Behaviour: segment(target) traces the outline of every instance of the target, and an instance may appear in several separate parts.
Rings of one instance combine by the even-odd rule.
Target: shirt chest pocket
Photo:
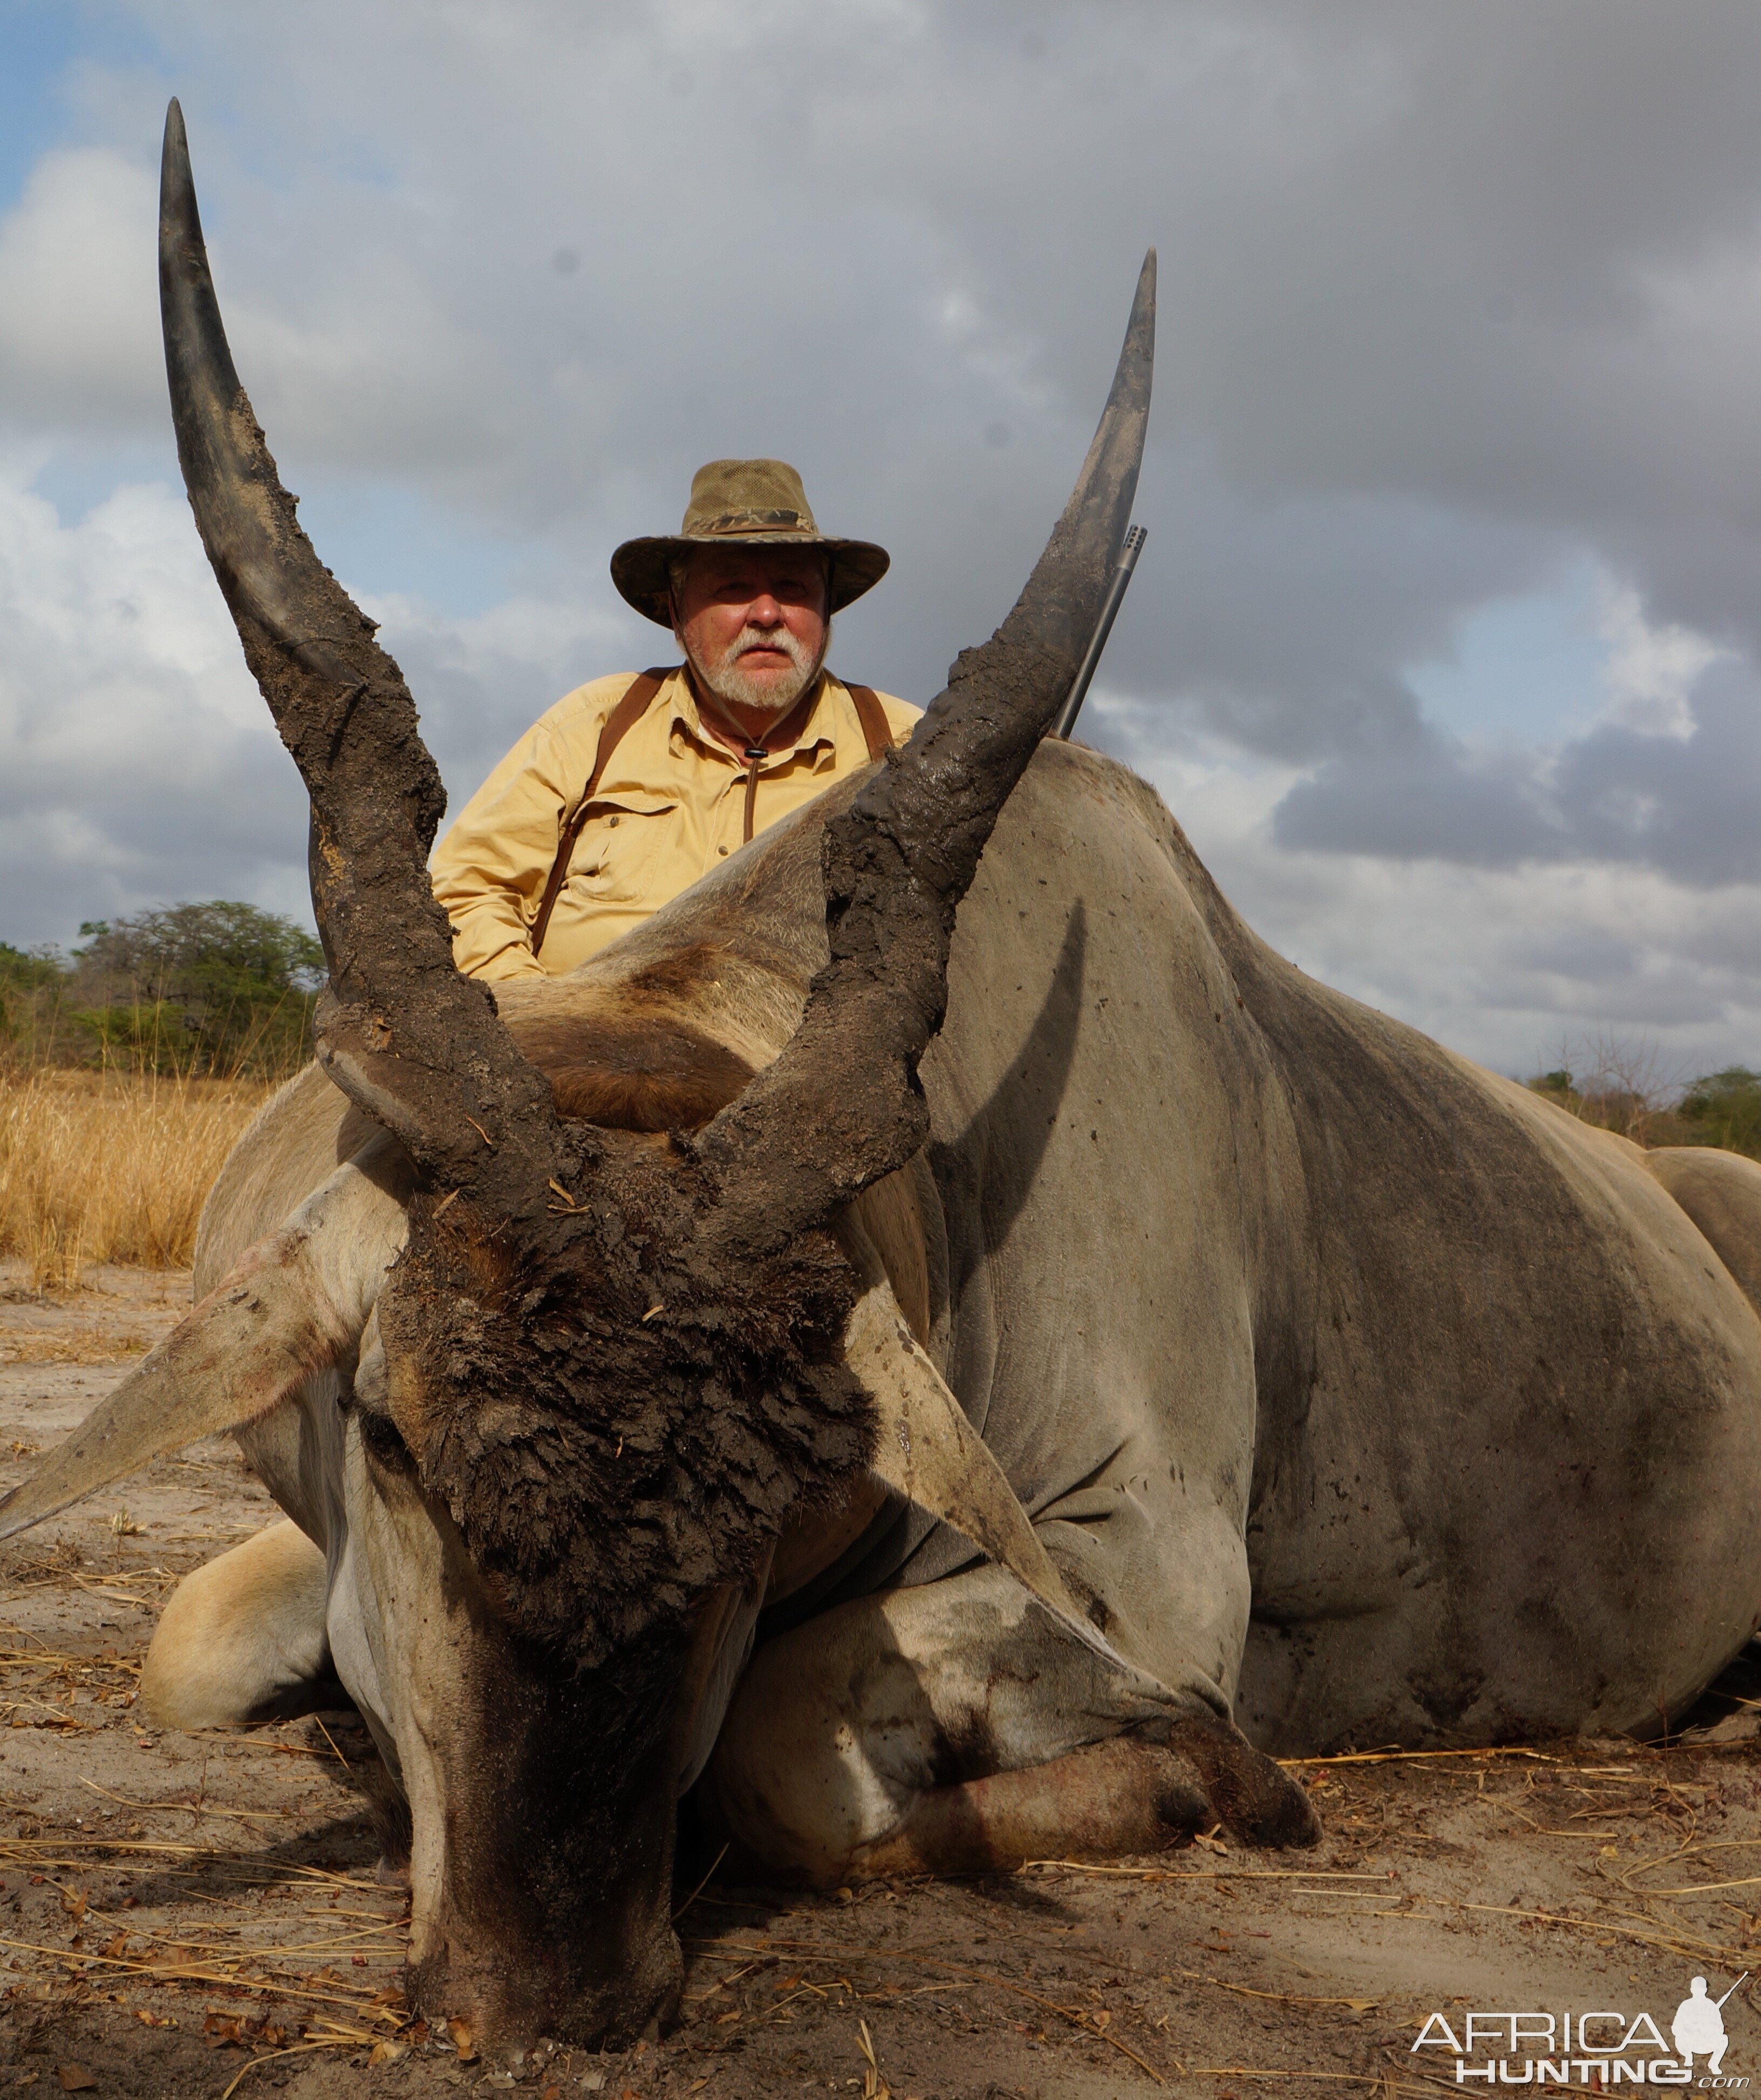
[[[675,856],[679,805],[656,797],[596,797],[571,855],[567,891],[581,902],[633,902],[651,895],[656,905],[664,898],[655,892],[668,860]]]

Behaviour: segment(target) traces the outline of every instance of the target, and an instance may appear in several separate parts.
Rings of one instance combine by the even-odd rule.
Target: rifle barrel
[[[1070,738],[1147,535],[1146,528],[1133,524],[1128,531],[1093,633],[1052,734],[1066,739]]]

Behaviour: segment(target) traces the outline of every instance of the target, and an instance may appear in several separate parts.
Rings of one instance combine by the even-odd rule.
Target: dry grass
[[[47,1364],[87,1365],[113,1363],[147,1352],[152,1345],[145,1336],[132,1333],[119,1333],[90,1326],[33,1331],[0,1333],[0,1365]]]
[[[38,1290],[71,1290],[87,1264],[122,1263],[154,1268],[188,1265],[201,1204],[223,1160],[271,1089],[266,1083],[99,1074],[41,1067],[11,1073],[0,1066],[0,1254],[23,1258]]]

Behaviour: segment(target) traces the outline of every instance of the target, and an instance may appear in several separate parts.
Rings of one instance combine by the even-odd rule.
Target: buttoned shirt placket
[[[742,790],[741,843],[749,842],[754,834],[757,794],[760,779],[782,772],[804,758],[818,771],[835,760],[835,739],[829,728],[817,726],[828,697],[822,686],[808,714],[801,736],[774,751],[753,743],[736,754],[701,721],[693,725],[682,705],[675,705],[671,742],[675,756],[682,756],[677,740],[683,737],[724,768],[727,776],[713,805],[716,817],[713,833],[724,832],[729,796]],[[732,850],[726,840],[713,836],[705,840],[705,869]]]

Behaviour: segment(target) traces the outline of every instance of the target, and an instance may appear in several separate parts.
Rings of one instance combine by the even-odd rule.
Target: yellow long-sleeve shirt
[[[435,893],[452,920],[456,964],[465,973],[492,980],[565,973],[689,886],[743,842],[747,763],[706,730],[682,667],[669,673],[641,717],[619,741],[593,796],[594,813],[580,831],[538,956],[532,952],[531,929],[563,834],[595,761],[601,729],[636,674],[616,674],[582,686],[550,708],[501,760],[439,843],[430,864]],[[755,834],[868,761],[867,743],[849,690],[825,673],[797,739],[760,762],[753,813]],[[907,737],[920,712],[902,700],[878,695],[896,739]]]

